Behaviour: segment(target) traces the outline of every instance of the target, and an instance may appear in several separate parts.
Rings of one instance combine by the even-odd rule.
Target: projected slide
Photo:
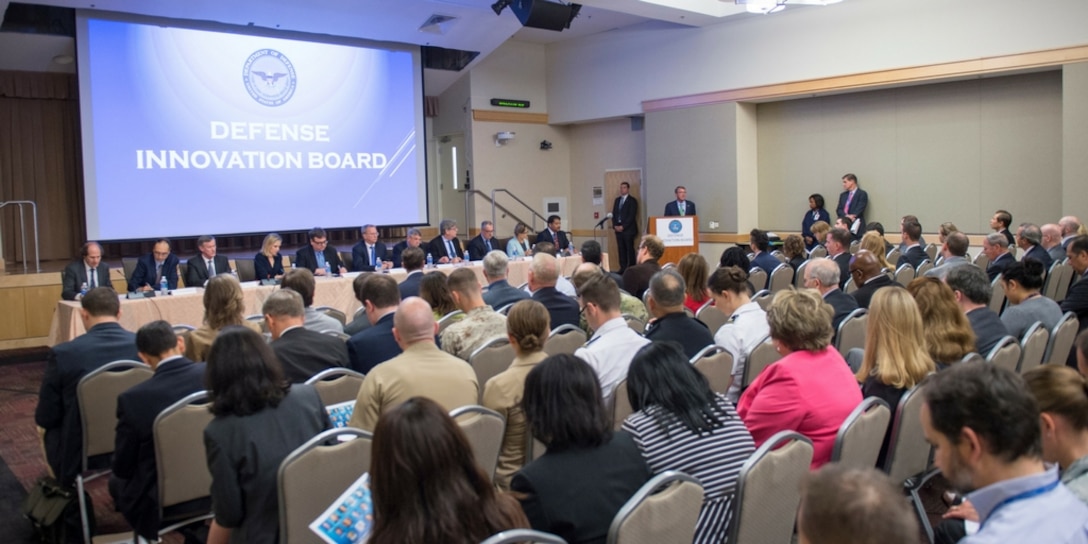
[[[91,239],[128,239],[205,234],[256,233],[324,227],[426,223],[426,196],[423,154],[421,73],[417,48],[390,49],[328,44],[101,19],[80,16],[80,77],[88,232]]]

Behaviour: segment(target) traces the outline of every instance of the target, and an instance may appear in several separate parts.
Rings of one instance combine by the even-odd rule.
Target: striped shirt
[[[655,474],[670,470],[677,470],[697,478],[704,487],[704,502],[698,519],[693,543],[724,543],[728,536],[739,472],[744,462],[754,453],[755,445],[752,437],[731,404],[724,395],[716,394],[716,403],[727,419],[718,427],[701,435],[690,432],[678,419],[672,419],[664,429],[653,417],[662,415],[663,409],[658,405],[649,406],[629,416],[623,423],[623,429],[629,433],[639,447],[651,470]]]

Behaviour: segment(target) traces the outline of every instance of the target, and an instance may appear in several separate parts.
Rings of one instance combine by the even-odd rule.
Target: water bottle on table
[[[326,275],[331,278],[333,274],[331,263],[330,263],[326,261],[325,266]]]
[[[160,285],[160,296],[164,296],[168,295],[168,284],[167,280],[165,276],[161,278]]]
[[[430,269],[434,267],[434,262],[433,257],[431,253],[426,254],[426,268]]]

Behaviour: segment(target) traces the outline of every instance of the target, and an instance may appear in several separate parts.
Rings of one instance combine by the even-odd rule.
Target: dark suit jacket
[[[371,265],[365,241],[361,241],[353,246],[352,251],[352,271],[374,271],[380,268],[380,263],[378,268]],[[379,262],[392,260],[385,243],[378,241],[374,246],[375,253]]]
[[[347,348],[342,340],[336,337],[300,327],[286,331],[270,345],[282,365],[287,380],[291,383],[302,383],[319,372],[334,367],[347,367],[349,363]]]
[[[409,297],[418,297],[420,292],[420,286],[424,271],[420,270],[409,273],[404,281],[399,283],[398,287],[402,300]]]
[[[1079,320],[1079,331],[1083,332],[1084,330],[1088,329],[1088,273],[1078,279],[1069,289],[1065,299],[1060,304],[1061,312],[1074,312]],[[1070,352],[1066,363],[1073,368],[1077,368],[1076,363],[1076,348],[1074,347]]]
[[[823,221],[832,224],[830,215],[825,208],[819,208],[814,216],[813,210],[809,210],[805,213],[802,224],[802,237],[805,241],[806,249],[810,250],[819,245],[819,241],[815,240],[814,236],[811,231],[811,226],[818,221]],[[809,246],[808,239],[813,238],[813,243]]]
[[[673,200],[666,204],[664,216],[680,216],[679,210],[679,206],[676,200]],[[687,199],[685,202],[685,211],[684,215],[687,216],[697,215],[695,203]]]
[[[624,290],[636,297],[640,299],[648,287],[651,277],[656,273],[661,270],[660,264],[656,261],[650,260],[627,268],[623,274]]]
[[[1051,263],[1063,260],[1067,258],[1067,254],[1065,248],[1060,244],[1054,246],[1047,250],[1048,254],[1051,258]]]
[[[623,505],[650,477],[651,473],[631,436],[623,431],[616,431],[609,443],[594,449],[572,448],[560,451],[550,450],[515,474],[511,483],[511,490],[526,495],[520,501],[532,528],[555,534],[572,543],[604,543],[612,520]]]
[[[999,256],[997,260],[991,261],[987,267],[986,272],[991,282],[1000,274],[1002,274],[1007,266],[1016,261],[1012,256],[1012,255],[1006,252]]]
[[[611,221],[613,226],[624,226],[624,235],[636,236],[639,231],[637,218],[638,214],[638,202],[636,198],[629,194],[626,200],[622,206],[620,205],[621,197],[616,197],[612,210],[613,217]]]
[[[840,282],[839,286],[841,290],[844,288],[847,281],[850,277],[849,267],[852,256],[849,251],[845,251],[833,259],[840,268]]]
[[[554,287],[544,287],[539,289],[532,294],[532,299],[538,301],[546,307],[550,316],[551,328],[553,329],[565,324],[579,325],[580,309],[576,300],[560,292]]]
[[[849,194],[848,190],[840,193],[838,204],[836,208],[837,217],[845,217],[847,214],[856,216],[860,222],[860,226],[856,236],[859,237],[864,234],[866,222],[865,217],[865,213],[868,201],[867,192],[859,187],[856,190],[853,198],[850,203],[850,208],[848,213],[844,210]]]
[[[681,345],[687,358],[691,359],[706,347],[714,343],[713,334],[704,323],[688,316],[683,312],[668,314],[652,322],[645,334],[646,338],[656,342],[672,341]]]
[[[434,263],[438,264],[442,257],[451,257],[448,252],[444,238],[440,235],[431,240],[428,245],[428,249],[424,249],[425,253],[429,252],[432,256]],[[459,238],[454,238],[452,241],[457,258],[464,258],[464,250]]]
[[[390,313],[380,318],[378,322],[351,337],[347,342],[347,348],[351,368],[364,374],[368,373],[376,366],[401,354],[402,350],[395,340],[392,333],[394,313]]]
[[[468,255],[468,260],[475,261],[479,261],[483,259],[489,251],[481,235],[478,235],[470,240],[467,247]],[[493,237],[490,241],[491,246],[491,250],[497,250],[505,252],[505,246],[499,248],[498,239]]]
[[[1023,255],[1022,260],[1033,259],[1043,264],[1045,270],[1049,270],[1050,267],[1053,261],[1049,253],[1040,245],[1034,245]]]
[[[402,240],[393,246],[392,253],[392,260],[394,268],[398,268],[402,267],[402,263],[401,256],[403,252],[408,246],[406,241]],[[422,251],[426,252],[427,248],[424,246]]]
[[[47,459],[58,480],[65,484],[71,484],[79,471],[82,448],[82,432],[76,390],[79,381],[88,373],[110,362],[121,360],[138,360],[134,333],[124,330],[118,323],[108,322],[96,325],[84,334],[70,341],[53,347],[49,354],[35,413],[35,422],[46,431],[44,439]]]
[[[762,251],[751,261],[751,266],[757,266],[766,271],[768,278],[768,285],[770,280],[770,276],[779,265],[783,264],[780,260],[767,251]],[[764,288],[766,286],[756,286],[760,289]]]
[[[859,286],[857,290],[851,294],[856,302],[858,307],[868,309],[873,294],[878,290],[883,288],[892,286],[897,287],[902,287],[882,273],[868,282]]]
[[[1009,247],[1015,247],[1016,244],[1014,236],[1007,228],[997,231],[997,232],[1004,235],[1008,242]]]
[[[62,273],[62,298],[65,300],[75,300],[76,296],[80,294],[82,285],[85,283],[89,284],[85,265],[82,258],[66,266]],[[105,262],[101,262],[96,269],[97,286],[113,287],[110,278],[109,266]]]
[[[199,254],[187,260],[187,270],[185,278],[185,285],[191,287],[202,287],[209,278],[204,256]],[[214,266],[217,275],[231,272],[227,256],[217,254],[214,258]]]
[[[981,307],[966,313],[976,337],[976,347],[979,354],[985,357],[996,344],[1003,338],[1008,335],[1007,329],[998,315],[987,307]]]
[[[112,465],[113,475],[120,481],[119,494],[114,497],[116,506],[137,532],[149,539],[155,539],[159,526],[157,483],[157,470],[152,432],[154,420],[165,409],[190,394],[204,390],[205,363],[195,363],[183,357],[159,365],[150,379],[127,390],[118,397],[115,448]]]
[[[545,229],[538,233],[535,241],[536,243],[545,242],[553,243],[552,233],[549,229]],[[557,234],[559,244],[557,248],[559,250],[565,250],[569,247],[570,243],[564,231],[559,231]]]
[[[901,254],[895,265],[897,269],[904,264],[910,264],[916,271],[924,260],[928,259],[928,256],[920,245],[915,245],[907,249],[905,253]]]
[[[313,272],[317,269],[317,261],[315,251],[311,245],[308,244],[297,250],[295,266],[298,268],[306,268]],[[340,259],[338,251],[330,245],[323,250],[324,257],[327,264],[331,265],[334,274],[339,274],[340,267],[344,267],[344,263]]]
[[[268,279],[273,279],[277,276],[281,276],[285,274],[282,262],[282,255],[278,252],[274,257],[275,264],[270,264],[266,256],[259,252],[254,256],[254,267],[257,280]]]
[[[833,321],[832,319],[833,330],[837,331],[840,324],[847,315],[859,307],[858,303],[854,297],[838,289],[828,292],[824,297],[824,301],[831,305],[834,310]]]
[[[156,292],[160,286],[156,279],[156,263],[152,254],[148,254],[139,258],[135,269],[128,283],[128,291],[132,292],[145,285],[151,286]],[[162,274],[167,280],[169,290],[177,289],[178,279],[178,270],[179,258],[171,252],[163,263]]]
[[[487,291],[483,295],[484,302],[497,310],[507,305],[512,304],[530,297],[529,293],[523,290],[509,285],[508,280],[499,280],[490,284]]]

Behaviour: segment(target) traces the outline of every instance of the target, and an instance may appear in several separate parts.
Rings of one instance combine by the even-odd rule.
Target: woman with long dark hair
[[[458,309],[453,299],[452,294],[448,286],[448,276],[442,272],[434,271],[425,274],[422,279],[420,285],[420,297],[430,304],[436,320],[440,319],[444,316]]]
[[[711,390],[707,379],[690,363],[678,344],[670,342],[654,342],[642,348],[634,358],[627,375],[627,391],[634,413],[623,422],[623,430],[628,431],[638,445],[652,472],[659,473],[670,470],[678,470],[697,478],[704,487],[704,501],[695,532],[693,543],[721,543],[727,538],[739,471],[744,462],[754,453],[755,445],[751,435],[726,397]]]
[[[285,379],[279,362],[261,335],[244,327],[228,326],[220,332],[210,350],[205,375],[211,410],[215,417],[203,431],[208,467],[212,477],[211,494],[214,519],[207,542],[211,544],[234,543],[265,543],[278,541],[278,497],[276,482],[279,466],[286,456],[314,436],[331,426],[323,404],[312,386],[303,384],[289,385]]]
[[[471,446],[455,421],[435,401],[422,397],[414,397],[380,416],[375,429],[370,472],[375,516],[373,530],[368,542],[372,544],[428,543],[475,544],[500,531],[528,527],[528,523],[515,498],[498,493],[485,473],[476,463]]]

